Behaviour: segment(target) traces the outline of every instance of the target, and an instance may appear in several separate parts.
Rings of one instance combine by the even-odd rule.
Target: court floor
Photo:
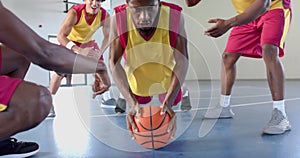
[[[55,98],[55,107],[57,115],[54,119],[48,118],[37,127],[31,130],[15,135],[17,139],[25,141],[35,141],[39,143],[40,147],[39,153],[33,158],[113,158],[117,157],[128,158],[159,158],[164,157],[169,158],[192,158],[196,157],[213,158],[251,158],[255,157],[272,158],[296,158],[300,157],[300,126],[297,122],[300,112],[300,80],[290,80],[286,81],[286,110],[290,121],[292,125],[292,130],[282,135],[262,135],[262,129],[271,117],[272,101],[267,82],[264,80],[257,81],[237,81],[234,87],[232,97],[231,104],[236,115],[233,119],[224,119],[220,120],[212,119],[202,119],[208,107],[218,103],[218,99],[220,91],[219,86],[219,82],[205,81],[187,81],[186,84],[189,90],[193,107],[191,111],[187,112],[181,112],[179,106],[174,108],[177,114],[177,130],[174,139],[166,146],[157,150],[148,150],[138,145],[135,141],[130,139],[126,129],[125,114],[118,115],[114,114],[113,109],[104,109],[100,107],[100,97],[91,100],[92,93],[90,86],[66,87],[62,87]],[[116,98],[118,94],[116,87],[112,87],[113,94]],[[156,97],[150,104],[159,104]]]

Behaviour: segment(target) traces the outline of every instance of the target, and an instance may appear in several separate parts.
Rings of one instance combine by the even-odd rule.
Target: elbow
[[[188,7],[192,7],[198,4],[201,0],[185,0],[185,2]]]

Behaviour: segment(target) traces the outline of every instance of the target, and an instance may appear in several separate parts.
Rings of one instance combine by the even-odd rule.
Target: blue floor
[[[300,109],[299,105],[300,101],[300,80],[291,80],[286,82],[286,111],[292,126],[292,130],[282,135],[262,135],[262,129],[271,117],[272,101],[267,82],[265,81],[237,81],[234,87],[232,97],[231,104],[236,115],[233,119],[211,120],[203,119],[203,115],[208,107],[218,103],[218,98],[220,91],[218,82],[200,81],[188,81],[186,84],[190,92],[193,109],[188,112],[181,112],[178,107],[173,108],[177,114],[177,129],[175,137],[167,146],[157,150],[149,150],[142,147],[129,137],[126,129],[125,114],[115,115],[112,109],[103,109],[100,107],[99,98],[94,100],[90,98],[92,93],[90,87],[62,87],[54,100],[57,114],[57,116],[53,119],[48,118],[37,127],[29,131],[23,132],[14,137],[24,141],[35,141],[39,143],[40,147],[40,152],[32,158],[101,158],[117,157],[128,158],[144,158],[148,157],[159,158],[190,158],[198,157],[211,158],[251,158],[255,157],[270,158],[296,158],[300,157],[300,125],[296,123],[299,116]],[[113,87],[113,96],[118,96],[117,89]],[[158,100],[154,98],[152,104],[159,104]]]

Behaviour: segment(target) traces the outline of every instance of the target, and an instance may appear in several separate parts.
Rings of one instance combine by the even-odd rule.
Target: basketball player
[[[263,130],[263,133],[268,134],[282,134],[291,129],[285,110],[284,95],[284,73],[283,66],[280,59],[284,54],[284,42],[288,33],[288,29],[291,19],[291,7],[290,0],[232,0],[232,2],[237,11],[238,15],[226,20],[222,19],[212,19],[207,22],[216,24],[205,31],[205,34],[212,37],[218,37],[222,35],[230,29],[233,28],[229,37],[225,51],[222,56],[221,87],[221,92],[220,105],[218,105],[211,110],[208,110],[205,117],[210,118],[232,118],[234,114],[230,106],[230,100],[232,88],[235,80],[236,72],[236,63],[241,56],[256,58],[263,58],[266,66],[268,81],[273,101],[273,110],[271,119]],[[200,2],[200,0],[186,0],[188,6],[193,6]]]
[[[47,88],[30,82],[24,81],[23,79],[31,62],[49,70],[53,70],[62,73],[91,73],[96,71],[100,74],[105,85],[109,85],[109,80],[105,65],[102,61],[75,54],[71,51],[61,46],[50,43],[39,36],[11,12],[3,6],[0,0],[0,17],[1,21],[0,30],[0,42],[2,43],[0,47],[0,126],[0,157],[27,157],[33,155],[38,152],[39,148],[38,144],[33,142],[18,142],[15,138],[11,138],[11,136],[23,131],[33,128],[43,121],[48,114],[52,105],[52,101],[51,96]],[[101,92],[105,91],[110,87],[101,87]]]
[[[68,12],[60,28],[57,38],[60,44],[82,55],[97,58],[99,59],[99,53],[103,53],[107,46],[108,37],[109,33],[109,15],[106,10],[101,7],[101,3],[106,0],[84,0],[85,4],[79,4],[72,7]],[[52,76],[49,88],[51,93],[54,97],[61,83],[61,81],[65,76],[67,79],[67,83],[70,84],[71,79],[71,75],[61,74],[57,73]],[[102,95],[101,107],[107,107],[114,108],[116,103],[115,99],[110,97],[110,92],[108,91]],[[102,26],[103,30],[104,39],[103,39],[101,48],[100,50],[96,42],[93,37],[94,33]],[[93,98],[100,93],[97,91],[97,87],[98,81],[97,76],[95,73],[95,83],[93,87],[94,93]],[[49,116],[55,116],[54,107],[50,112]],[[103,60],[103,56],[101,54],[100,60]]]
[[[113,40],[110,46],[109,66],[114,80],[117,86],[131,108],[127,116],[127,122],[129,133],[133,138],[131,126],[138,130],[132,121],[133,115],[140,115],[140,104],[145,104],[151,101],[153,95],[158,95],[161,102],[161,115],[167,111],[172,117],[173,123],[175,123],[175,114],[171,107],[179,102],[182,97],[181,87],[185,78],[188,66],[188,61],[187,44],[183,20],[181,13],[182,8],[174,4],[167,3],[156,0],[126,0],[127,4],[121,5],[115,8],[115,18],[112,22],[112,26],[116,26],[116,28],[111,30]],[[122,56],[124,56],[125,62],[124,69],[120,62]]]

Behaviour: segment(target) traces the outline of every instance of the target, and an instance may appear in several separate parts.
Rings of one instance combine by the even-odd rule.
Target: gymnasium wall
[[[216,39],[204,36],[203,33],[205,29],[210,27],[212,25],[207,23],[207,20],[211,18],[228,18],[236,14],[230,0],[202,0],[201,4],[192,8],[185,7],[184,0],[166,0],[181,5],[185,16],[186,25],[186,29],[188,37],[190,62],[190,66],[187,78],[188,80],[201,79],[219,79],[221,55],[226,44],[228,33],[221,37]],[[12,11],[41,36],[46,39],[48,38],[48,34],[57,34],[59,27],[65,16],[63,12],[65,9],[65,4],[60,0],[28,0],[24,1],[16,0],[2,0],[3,4]],[[287,79],[300,79],[300,71],[296,69],[300,56],[300,48],[298,47],[297,37],[300,36],[300,30],[295,28],[300,28],[300,0],[293,0],[292,4],[293,8],[293,20],[290,31],[286,41],[286,55],[282,60],[284,65]],[[237,79],[266,79],[265,66],[261,59],[240,58],[237,66],[238,70]],[[49,85],[49,72],[34,65],[31,65],[29,72],[25,79],[47,86]],[[124,0],[112,0],[112,7],[116,6],[125,2]],[[96,37],[97,40],[101,41],[101,32],[97,32]],[[107,59],[107,52],[105,55]]]

